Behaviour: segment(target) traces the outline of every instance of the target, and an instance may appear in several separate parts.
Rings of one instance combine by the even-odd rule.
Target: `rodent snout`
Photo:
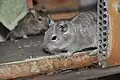
[[[43,52],[45,52],[45,54],[50,54],[51,55],[52,54],[49,47],[47,45],[43,45],[43,49],[42,47]]]
[[[49,50],[47,46],[48,45],[42,44],[42,48],[47,51]]]
[[[51,40],[54,41],[57,39],[57,36],[52,36]]]
[[[42,51],[43,49],[43,52],[47,53],[45,54],[50,54],[49,51],[48,47],[43,46]]]

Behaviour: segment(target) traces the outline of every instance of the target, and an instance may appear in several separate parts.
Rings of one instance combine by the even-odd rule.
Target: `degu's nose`
[[[47,45],[43,44],[42,47],[43,49],[48,51],[48,49]]]

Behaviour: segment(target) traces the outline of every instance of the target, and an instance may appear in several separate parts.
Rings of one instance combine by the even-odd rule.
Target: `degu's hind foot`
[[[103,68],[109,67],[108,66],[107,61],[107,57],[101,54],[97,54],[98,64],[100,66]]]

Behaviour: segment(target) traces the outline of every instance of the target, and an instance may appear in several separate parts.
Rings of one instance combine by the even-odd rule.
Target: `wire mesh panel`
[[[109,26],[109,22],[108,17],[109,19],[108,12],[108,0],[98,0],[98,4],[97,8],[98,12],[98,27],[97,31],[98,29],[97,35],[98,33],[98,54],[101,54],[105,59],[110,55],[106,54],[108,53],[108,44],[109,46],[108,41],[108,36]]]

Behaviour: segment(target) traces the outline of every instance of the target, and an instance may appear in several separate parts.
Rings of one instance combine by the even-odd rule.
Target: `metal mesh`
[[[108,47],[109,43],[108,45],[108,30],[109,26],[108,13],[108,0],[98,0],[97,9],[98,13],[98,17],[97,24],[98,22],[97,32],[98,30],[97,34],[98,38],[97,37],[98,41],[98,54],[101,54],[105,57],[109,56],[107,55]]]

